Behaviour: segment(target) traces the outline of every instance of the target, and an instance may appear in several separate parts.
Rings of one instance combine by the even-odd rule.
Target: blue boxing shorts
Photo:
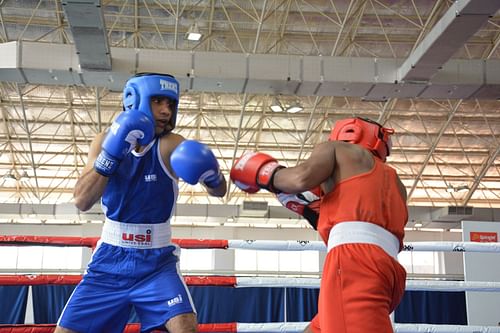
[[[156,328],[161,327],[171,318],[184,313],[197,313],[186,285],[180,273],[178,265],[178,257],[179,247],[172,245],[160,248],[142,249],[122,247],[100,242],[94,253],[81,282],[77,285],[64,309],[58,322],[59,326],[82,333],[121,333],[128,321],[133,307],[141,321],[141,332],[148,332]]]

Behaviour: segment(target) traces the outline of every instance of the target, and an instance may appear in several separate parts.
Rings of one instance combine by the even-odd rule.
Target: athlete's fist
[[[304,217],[315,230],[317,229],[317,223],[319,216],[321,190],[318,186],[317,188],[307,191],[296,194],[281,193],[277,194],[277,198],[283,206],[300,215]]]
[[[191,185],[197,184],[199,182],[210,188],[216,188],[224,181],[216,158],[210,148],[204,144],[194,140],[185,140],[177,146],[171,154],[170,161],[172,168],[179,177]]]
[[[281,192],[275,188],[274,189],[273,181],[275,173],[280,169],[285,167],[279,164],[276,159],[266,154],[257,152],[247,152],[239,158],[233,166],[230,173],[230,177],[237,187],[248,193],[254,193],[261,189],[265,189],[271,192],[276,193]]]
[[[121,113],[116,119],[108,130],[101,147],[103,147],[94,164],[94,169],[103,176],[111,176],[116,170],[122,159],[132,150],[138,145],[146,145],[154,139],[154,124],[150,118],[141,113],[136,110],[129,110]]]

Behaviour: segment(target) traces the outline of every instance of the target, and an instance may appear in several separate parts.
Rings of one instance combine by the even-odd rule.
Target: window
[[[83,248],[79,247],[50,247],[46,246],[43,247],[42,266],[43,269],[60,269],[61,266],[67,269],[76,269],[81,268],[82,264],[82,252]]]
[[[234,266],[236,271],[255,271],[294,272],[311,272],[315,273],[319,272],[319,253],[316,251],[267,251],[243,250],[235,249],[235,262]]]
[[[237,249],[233,251],[235,256],[234,259],[234,269],[237,271],[257,271],[257,251],[253,250],[241,250]]]
[[[214,250],[210,249],[182,249],[180,259],[180,266],[181,270],[214,270]]]
[[[262,250],[256,252],[257,260],[257,271],[276,271],[278,270],[279,260],[279,252],[277,251],[262,251]]]
[[[440,252],[430,252],[426,251],[418,252],[409,251],[399,252],[398,259],[402,266],[403,265],[408,273],[419,274],[438,274],[442,273],[441,265],[440,260]]]
[[[0,262],[0,268],[9,270],[24,269],[42,270],[43,269],[57,269],[61,270],[70,269],[80,269],[82,265],[82,247],[66,247],[44,246],[0,246],[0,256],[2,259]]]
[[[17,266],[17,247],[9,246],[0,246],[0,258],[2,258],[0,261],[0,268],[3,269],[15,269]]]

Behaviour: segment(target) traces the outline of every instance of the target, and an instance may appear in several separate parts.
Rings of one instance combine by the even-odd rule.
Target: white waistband
[[[388,254],[396,259],[399,252],[399,248],[400,244],[398,238],[390,232],[383,228],[373,223],[357,221],[349,221],[336,224],[330,231],[328,243],[328,251],[337,246],[350,243],[364,243],[373,244],[379,246]]]
[[[117,246],[131,248],[160,248],[172,245],[171,240],[171,230],[169,222],[167,222],[156,224],[140,224],[124,223],[106,219],[103,227],[100,241]]]

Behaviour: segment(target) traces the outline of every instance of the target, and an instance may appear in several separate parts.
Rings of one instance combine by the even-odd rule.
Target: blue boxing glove
[[[102,148],[101,152],[94,163],[94,169],[100,174],[107,177],[111,176],[117,169],[121,161],[129,152],[135,148],[137,144],[142,145],[146,145],[152,141],[154,137],[154,132],[155,128],[151,118],[136,110],[129,110],[121,113],[109,128],[102,144]]]
[[[186,182],[192,185],[198,184],[198,182],[203,184],[210,188],[216,188],[224,181],[216,158],[210,148],[204,144],[194,140],[185,140],[177,146],[171,155],[170,160],[172,168],[177,175]]]

